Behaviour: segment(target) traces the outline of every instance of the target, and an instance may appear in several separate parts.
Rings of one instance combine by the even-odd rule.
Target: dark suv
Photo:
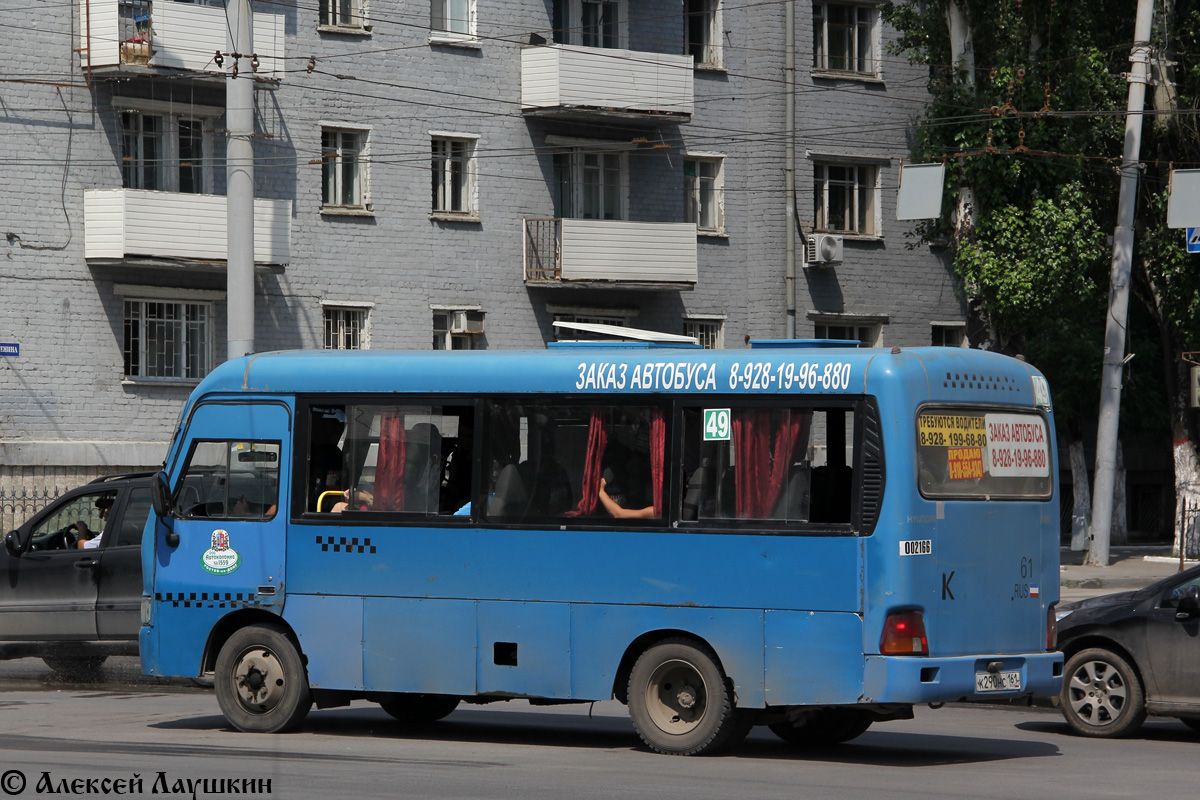
[[[63,495],[19,528],[6,534],[0,565],[0,658],[41,657],[53,670],[81,676],[100,667],[109,655],[137,655],[142,585],[140,543],[151,505],[151,472],[103,477]]]

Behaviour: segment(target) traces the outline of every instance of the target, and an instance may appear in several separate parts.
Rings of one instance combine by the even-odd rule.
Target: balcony
[[[152,258],[225,263],[227,259],[227,198],[223,196],[126,189],[84,190],[85,257],[91,259],[122,260],[132,258]],[[254,199],[254,261],[259,264],[287,264],[290,259],[291,200]]]
[[[668,124],[689,121],[693,110],[693,69],[691,56],[565,45],[526,46],[522,51],[522,109],[526,115],[582,120],[605,118]]]
[[[613,220],[559,219],[526,219],[524,243],[524,280],[528,285],[547,286],[580,286],[618,288],[691,288],[697,280],[697,231],[695,223],[654,223]]]
[[[224,75],[230,62],[219,68],[213,59],[216,52],[228,52],[226,15],[223,5],[210,6],[171,0],[79,0],[79,16],[81,67],[88,71],[107,68],[156,67],[180,69]],[[260,63],[256,74],[268,78],[279,77],[283,68],[284,42],[284,16],[280,14],[253,13],[253,44]]]

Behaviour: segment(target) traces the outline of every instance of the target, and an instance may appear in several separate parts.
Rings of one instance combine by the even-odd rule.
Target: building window
[[[469,350],[482,349],[480,338],[484,331],[484,312],[479,310],[438,308],[433,310],[433,350]]]
[[[814,69],[854,73],[875,76],[877,71],[877,60],[875,56],[875,43],[877,12],[872,6],[840,3],[813,3]]]
[[[475,140],[466,138],[454,138],[435,136],[432,140],[432,208],[434,213],[474,215],[476,211],[474,184],[474,154]]]
[[[851,340],[857,340],[864,346],[873,347],[881,345],[881,335],[882,325],[877,323],[841,324],[830,324],[817,322],[814,326],[814,336],[818,339]]]
[[[718,157],[684,158],[684,197],[685,221],[696,222],[698,230],[704,232],[722,232],[724,228],[723,211],[723,159]]]
[[[625,0],[554,0],[552,12],[553,39],[555,43],[601,48],[620,48],[625,46],[626,32]]]
[[[966,346],[965,324],[957,323],[931,323],[931,344],[935,346],[958,347]]]
[[[120,154],[123,188],[194,193],[206,192],[211,170],[209,160],[208,122],[200,118],[171,114],[153,114],[123,109],[119,114],[121,127]]]
[[[871,235],[876,235],[875,207],[877,168],[873,166],[855,165],[815,164],[814,168],[815,174],[814,197],[815,223],[816,230]]]
[[[723,347],[723,322],[719,320],[697,319],[685,319],[684,324],[683,335],[696,338],[701,347],[705,349],[719,349]]]
[[[351,307],[326,305],[323,309],[324,323],[324,349],[358,350],[368,349],[367,328],[369,309],[362,307]]]
[[[475,26],[475,3],[471,0],[432,0],[431,7],[431,30],[436,32],[452,34],[464,37],[474,36]]]
[[[556,194],[555,201],[555,217],[566,218],[619,220],[625,219],[626,209],[625,199],[627,182],[626,165],[626,154],[621,152],[589,152],[579,149],[555,155],[554,160]]]
[[[721,35],[720,0],[685,0],[685,31],[686,53],[692,55],[695,66],[712,68],[721,66]]]
[[[322,127],[322,174],[323,206],[327,208],[366,209],[368,205],[366,198],[365,154],[367,131]]]
[[[127,378],[147,378],[199,380],[209,372],[212,362],[212,305],[205,303],[126,299],[124,306],[124,373]]]
[[[349,28],[361,30],[368,27],[365,23],[365,11],[363,7],[364,0],[319,0],[320,26],[330,27]]]

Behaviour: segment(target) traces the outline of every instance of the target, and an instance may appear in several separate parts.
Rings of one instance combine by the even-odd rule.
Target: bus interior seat
[[[811,476],[809,467],[806,463],[793,465],[789,470],[787,482],[781,495],[770,518],[792,521],[807,521],[810,509]]]
[[[524,510],[528,500],[524,485],[517,465],[509,464],[502,469],[497,478],[493,495],[488,499],[487,514],[491,518],[520,516]]]
[[[707,464],[709,459],[704,459],[701,464],[694,470],[689,478],[686,491],[683,498],[681,516],[682,520],[699,520],[700,511],[704,506],[707,493],[708,469]]]
[[[847,465],[839,466],[824,465],[812,469],[811,478],[811,495],[810,522],[849,523],[851,519],[851,491],[853,483],[853,469]]]

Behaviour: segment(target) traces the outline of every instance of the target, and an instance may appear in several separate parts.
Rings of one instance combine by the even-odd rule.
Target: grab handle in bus
[[[319,494],[316,504],[316,511],[321,512],[323,503],[327,497],[336,497],[344,500],[345,494],[344,490],[328,490]]]

